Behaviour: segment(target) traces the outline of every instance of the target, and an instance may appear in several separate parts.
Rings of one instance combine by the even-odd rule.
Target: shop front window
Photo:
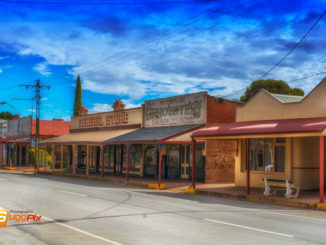
[[[132,169],[136,167],[136,165],[139,165],[140,164],[141,154],[141,145],[131,145],[130,150],[130,166],[128,166]]]
[[[250,139],[250,169],[254,171],[277,172],[285,172],[285,138],[260,138],[258,139]]]

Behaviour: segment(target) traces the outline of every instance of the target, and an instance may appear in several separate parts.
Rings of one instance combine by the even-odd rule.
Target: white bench
[[[271,179],[263,178],[264,183],[265,187],[264,195],[266,196],[273,195],[271,194],[275,195],[277,191],[285,191],[285,197],[288,198],[298,198],[299,194],[299,188],[294,186],[292,181],[286,180],[275,179]]]

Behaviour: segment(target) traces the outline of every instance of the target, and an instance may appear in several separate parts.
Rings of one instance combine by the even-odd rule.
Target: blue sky
[[[267,71],[293,47],[326,8],[326,1],[268,0],[218,1],[167,4],[82,5],[76,4],[31,4],[16,2],[0,1],[0,102],[5,101],[14,106],[24,117],[32,113],[32,101],[19,101],[12,98],[33,98],[33,90],[18,86],[22,84],[33,84],[36,79],[40,79],[42,84],[51,86],[50,90],[44,89],[42,93],[42,110],[41,115],[42,119],[62,118],[69,119],[72,113],[75,86],[77,74],[81,75],[83,92],[83,104],[91,111],[109,111],[115,99],[122,99],[129,108],[138,106],[147,99],[208,90],[210,94],[217,96],[228,95],[244,88]],[[265,78],[281,79],[288,82],[292,86],[301,87],[307,94],[326,74],[326,53],[326,17],[324,17],[298,48],[278,67]],[[97,0],[96,3],[139,2],[139,0]],[[239,98],[244,91],[241,91],[228,98]],[[8,106],[2,105],[0,109],[15,112]],[[49,0],[46,2],[75,2],[62,0]],[[308,79],[296,80],[306,76]]]

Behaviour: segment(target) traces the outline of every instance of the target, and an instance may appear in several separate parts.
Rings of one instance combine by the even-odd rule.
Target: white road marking
[[[70,194],[75,195],[86,197],[88,195],[76,193],[62,190],[59,190],[59,192]]]
[[[227,225],[235,227],[237,227],[250,230],[257,231],[265,233],[267,233],[275,235],[287,237],[292,238],[294,238],[294,236],[286,234],[280,233],[264,230],[251,227],[239,225],[225,222],[209,219],[204,219],[204,220],[220,224]]]
[[[219,204],[213,204],[215,205],[223,207],[233,208],[245,210],[254,212],[258,212],[272,214],[284,216],[286,216],[298,218],[311,220],[323,222],[326,222],[326,219],[322,219],[309,217],[297,215],[293,215],[289,214],[279,213],[281,212],[294,211],[292,210],[285,210],[287,209],[281,210],[283,209],[271,211],[268,209],[259,209],[251,208],[237,207],[229,205]],[[303,210],[306,211],[308,210]],[[313,212],[315,212],[314,210]]]
[[[122,245],[121,243],[108,239],[101,237],[91,233],[74,227],[60,222],[55,221],[49,218],[42,216],[42,219],[52,222],[56,224],[64,227],[75,231],[89,236],[105,242],[107,242],[114,245]]]
[[[260,212],[265,213],[271,214],[275,214],[285,216],[299,218],[314,220],[315,221],[326,222],[326,220],[324,219],[315,218],[302,216],[297,215],[293,215],[289,214],[281,213],[269,211],[260,210]],[[284,210],[279,210],[282,211]],[[287,209],[286,211],[288,211]]]

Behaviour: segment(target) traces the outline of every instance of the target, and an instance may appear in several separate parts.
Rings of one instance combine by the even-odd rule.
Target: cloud
[[[0,73],[3,73],[3,71],[0,67]]]
[[[213,94],[221,96],[232,93],[247,86],[273,66],[300,38],[319,12],[319,7],[300,1],[296,5],[279,2],[254,9],[255,5],[247,7],[245,1],[236,5],[244,5],[243,9],[237,8],[238,17],[232,12],[227,12],[234,3],[221,3],[195,7],[199,5],[182,7],[174,6],[154,6],[130,9],[119,7],[112,9],[102,7],[93,11],[85,8],[61,9],[56,16],[49,10],[38,11],[33,18],[28,13],[23,16],[14,12],[15,18],[22,21],[8,22],[0,27],[2,35],[1,42],[12,47],[22,56],[41,56],[45,61],[34,66],[34,70],[45,76],[53,76],[47,67],[67,65],[72,67],[68,71],[71,76],[81,75],[84,89],[97,93],[113,95],[126,98],[129,107],[139,106],[139,100],[152,96],[180,94],[208,90]],[[276,69],[267,78],[272,78],[290,81],[309,73],[324,71],[326,62],[323,58],[326,51],[326,45],[321,37],[325,35],[325,22],[321,21],[316,28],[302,44]],[[109,104],[93,104],[93,111],[111,111]],[[53,83],[61,81],[60,75],[54,75]],[[309,91],[310,85],[303,85],[304,90]],[[23,37],[16,34],[25,29]],[[52,16],[48,21],[44,16]],[[307,84],[314,84],[310,80]],[[38,20],[36,25],[34,19]]]
[[[47,63],[43,62],[44,63],[40,63],[33,67],[34,70],[39,72],[41,74],[45,76],[50,76],[52,74],[48,69]]]
[[[103,112],[112,111],[112,107],[109,105],[108,104],[94,103],[92,108],[89,109],[90,113],[95,112]]]

